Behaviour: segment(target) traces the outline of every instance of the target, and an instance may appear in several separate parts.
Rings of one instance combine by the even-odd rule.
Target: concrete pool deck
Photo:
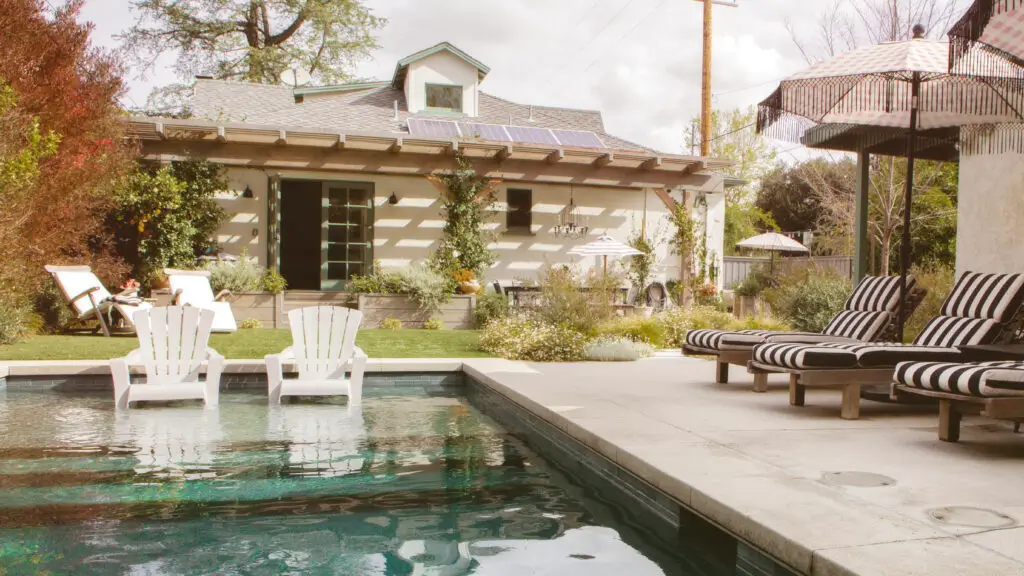
[[[839,419],[840,393],[808,390],[805,408],[788,406],[787,379],[771,379],[768,394],[752,393],[752,377],[734,366],[730,385],[713,384],[714,365],[706,360],[677,357],[657,357],[636,363],[535,364],[491,359],[464,360],[463,369],[469,376],[518,403],[714,523],[800,573],[821,576],[855,575],[920,576],[1024,575],[1024,436],[1013,434],[1011,425],[977,417],[965,417],[961,443],[952,444],[938,441],[936,409],[864,401],[860,421]],[[895,482],[875,487],[838,485],[831,481],[836,472],[871,473],[891,478]]]

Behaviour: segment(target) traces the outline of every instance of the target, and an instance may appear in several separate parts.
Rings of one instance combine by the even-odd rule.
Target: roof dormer
[[[443,42],[398,61],[393,81],[395,87],[404,90],[408,111],[413,114],[434,114],[448,116],[477,116],[479,109],[478,87],[489,71],[488,67],[447,42]]]

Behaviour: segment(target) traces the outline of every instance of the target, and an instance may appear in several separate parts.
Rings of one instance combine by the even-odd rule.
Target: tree
[[[227,217],[213,196],[228,186],[221,167],[206,161],[190,160],[177,162],[155,171],[140,169],[125,177],[117,188],[117,205],[108,216],[109,225],[116,233],[118,251],[131,266],[134,277],[143,282],[148,282],[165,267],[193,267],[197,257],[213,246],[212,236]]]
[[[728,167],[729,174],[746,182],[745,184],[727,189],[726,194],[727,205],[734,204],[749,200],[754,187],[761,178],[776,166],[776,152],[765,138],[756,133],[756,108],[752,106],[745,109],[738,108],[725,111],[716,110],[712,112],[712,138],[710,144],[710,156],[732,161],[735,165]],[[699,121],[696,122],[699,130]]]
[[[0,139],[17,147],[6,147],[3,153],[29,146],[35,136],[26,135],[25,127],[34,126],[28,133],[56,139],[53,154],[40,155],[32,177],[22,182],[16,203],[0,202],[3,240],[0,244],[0,283],[6,292],[27,297],[51,281],[43,270],[44,264],[75,263],[92,265],[101,278],[109,282],[117,279],[124,269],[111,248],[110,236],[104,229],[104,215],[112,200],[112,180],[131,169],[133,149],[123,137],[124,124],[118,99],[123,90],[119,64],[111,54],[90,46],[91,27],[78,23],[82,0],[71,0],[55,11],[43,0],[0,0],[0,77],[5,80],[16,99],[15,107],[4,114],[5,121],[20,122],[21,130],[0,129]]]
[[[848,203],[853,197],[850,182],[855,173],[852,162],[846,161],[835,163],[818,157],[792,166],[781,166],[766,176],[762,181],[755,204],[759,208],[772,215],[773,219],[784,232],[816,231],[824,213],[824,209],[822,205],[824,189],[837,190],[831,196],[838,196]]]
[[[442,215],[445,220],[444,235],[432,259],[433,267],[451,279],[453,274],[462,270],[470,270],[479,279],[496,260],[496,254],[488,247],[494,235],[483,227],[493,214],[492,207],[496,199],[493,181],[478,175],[470,160],[460,154],[456,159],[456,169],[450,174],[427,176],[443,193]]]
[[[376,16],[359,0],[131,0],[132,7],[140,13],[139,21],[122,36],[127,52],[142,69],[149,70],[159,54],[171,53],[178,54],[176,69],[182,79],[189,82],[195,75],[210,75],[222,79],[237,79],[260,83],[277,84],[283,72],[294,69],[308,72],[314,82],[327,84],[342,82],[350,78],[354,64],[367,56],[378,45],[372,33],[387,22]]]
[[[780,230],[771,214],[751,202],[743,202],[735,204],[727,204],[725,210],[724,235],[725,255],[734,255],[737,251],[735,247],[737,243],[745,239],[767,231],[775,231]]]

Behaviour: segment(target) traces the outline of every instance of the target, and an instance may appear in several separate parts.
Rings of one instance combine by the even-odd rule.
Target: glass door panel
[[[321,290],[342,290],[346,282],[353,276],[369,273],[372,263],[372,239],[373,201],[372,184],[360,183],[324,183],[323,212]]]

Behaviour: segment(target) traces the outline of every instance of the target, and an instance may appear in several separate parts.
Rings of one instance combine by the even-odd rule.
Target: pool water
[[[708,573],[674,549],[649,541],[638,524],[562,473],[466,402],[458,388],[401,387],[368,391],[361,410],[350,410],[343,398],[269,408],[263,395],[238,392],[222,395],[219,409],[207,410],[191,402],[114,412],[109,394],[19,390],[0,393],[0,574],[176,574],[515,575],[538,574],[635,575]]]

